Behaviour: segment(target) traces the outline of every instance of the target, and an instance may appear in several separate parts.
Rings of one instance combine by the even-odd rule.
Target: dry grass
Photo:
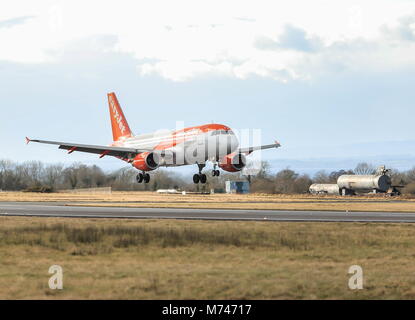
[[[407,224],[319,223],[285,223],[147,220],[73,219],[0,217],[0,299],[54,298],[59,299],[170,299],[174,298],[183,299],[328,299],[415,298],[414,257],[414,225]],[[364,289],[356,292],[348,289],[348,267],[354,264],[362,265],[365,278]],[[56,291],[48,289],[48,268],[53,264],[60,264],[64,270],[64,290]]]
[[[93,201],[106,202],[131,202],[142,203],[149,202],[153,203],[160,202],[201,202],[212,203],[216,202],[220,203],[225,202],[234,202],[238,203],[243,202],[292,202],[327,201],[331,202],[336,201],[358,200],[363,201],[382,201],[386,202],[402,199],[398,197],[393,198],[381,195],[375,196],[370,195],[366,196],[350,197],[305,194],[301,195],[263,194],[248,194],[244,195],[232,194],[216,194],[212,195],[190,194],[185,195],[177,194],[159,194],[155,192],[138,192],[113,192],[110,194],[103,194],[95,193],[85,194],[63,193],[48,193],[48,194],[24,192],[0,192],[0,201],[52,201],[83,202]],[[407,201],[411,201],[415,202],[415,199],[404,199]]]
[[[266,210],[278,210],[309,211],[331,211],[370,212],[415,212],[415,203],[390,203],[386,202],[378,203],[355,203],[351,202],[345,203],[332,203],[328,202],[310,203],[242,203],[230,203],[188,202],[183,203],[171,202],[160,202],[158,203],[125,203],[121,204],[117,203],[92,203],[72,204],[77,206],[81,206],[124,207],[138,207],[142,208],[146,207],[169,208],[196,208],[201,209],[205,208],[214,209],[243,209]]]
[[[47,194],[12,192],[2,192],[0,196],[0,201],[53,201],[62,202],[68,205],[97,206],[149,207],[198,208],[255,209],[278,210],[318,210],[341,211],[378,211],[401,212],[415,212],[415,199],[400,197],[372,196],[348,197],[332,196],[298,195],[271,195],[259,194],[237,195],[218,194],[212,195],[180,195],[159,194],[151,192],[114,192],[110,194],[71,194],[57,193]]]

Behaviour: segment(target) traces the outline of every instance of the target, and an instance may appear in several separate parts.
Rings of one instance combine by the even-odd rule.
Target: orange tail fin
[[[118,141],[122,138],[132,137],[132,133],[116,96],[115,93],[108,93],[108,99],[110,114],[112,128],[113,138],[114,141]]]

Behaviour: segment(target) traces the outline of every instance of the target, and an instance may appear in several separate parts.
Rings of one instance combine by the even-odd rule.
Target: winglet
[[[281,146],[280,142],[276,140],[275,142],[276,148],[282,147]]]
[[[33,141],[29,138],[27,136],[26,138],[25,136],[26,144],[29,144],[29,142]]]

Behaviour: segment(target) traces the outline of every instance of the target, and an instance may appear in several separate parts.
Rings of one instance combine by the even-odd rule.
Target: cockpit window
[[[217,130],[212,132],[212,136],[221,135],[226,135],[231,134],[232,136],[233,132],[232,130]]]

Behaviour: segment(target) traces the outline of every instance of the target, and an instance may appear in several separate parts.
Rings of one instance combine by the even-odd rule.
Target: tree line
[[[220,177],[210,177],[205,185],[193,185],[191,175],[186,176],[170,171],[159,169],[152,173],[152,178],[150,184],[138,184],[135,178],[138,172],[132,166],[109,172],[106,172],[96,165],[88,165],[77,163],[67,166],[60,164],[46,164],[40,161],[31,161],[20,163],[8,160],[0,160],[0,190],[7,191],[27,191],[50,192],[68,189],[110,187],[114,190],[125,191],[155,191],[159,189],[175,189],[191,191],[209,192],[212,188],[217,192],[224,192],[225,180],[246,180],[242,173],[230,174],[223,171]],[[359,163],[355,169],[342,170],[330,172],[320,171],[312,176],[298,173],[288,168],[275,172],[271,172],[268,162],[262,162],[260,171],[249,179],[251,183],[251,191],[261,193],[290,194],[307,193],[312,183],[336,183],[339,176],[345,174],[374,174],[377,168],[367,163]],[[407,171],[392,170],[391,175],[394,185],[405,186],[404,192],[415,194],[415,167]]]
[[[31,161],[20,163],[7,160],[0,160],[0,190],[7,191],[37,191],[50,192],[67,189],[111,187],[115,190],[156,190],[162,188],[177,188],[184,184],[184,180],[179,176],[164,170],[157,170],[153,175],[151,183],[147,185],[143,184],[138,184],[135,179],[138,171],[129,167],[110,172],[106,172],[96,165],[87,165],[80,163],[75,163],[69,166],[65,166],[62,164],[46,164],[40,161]]]

